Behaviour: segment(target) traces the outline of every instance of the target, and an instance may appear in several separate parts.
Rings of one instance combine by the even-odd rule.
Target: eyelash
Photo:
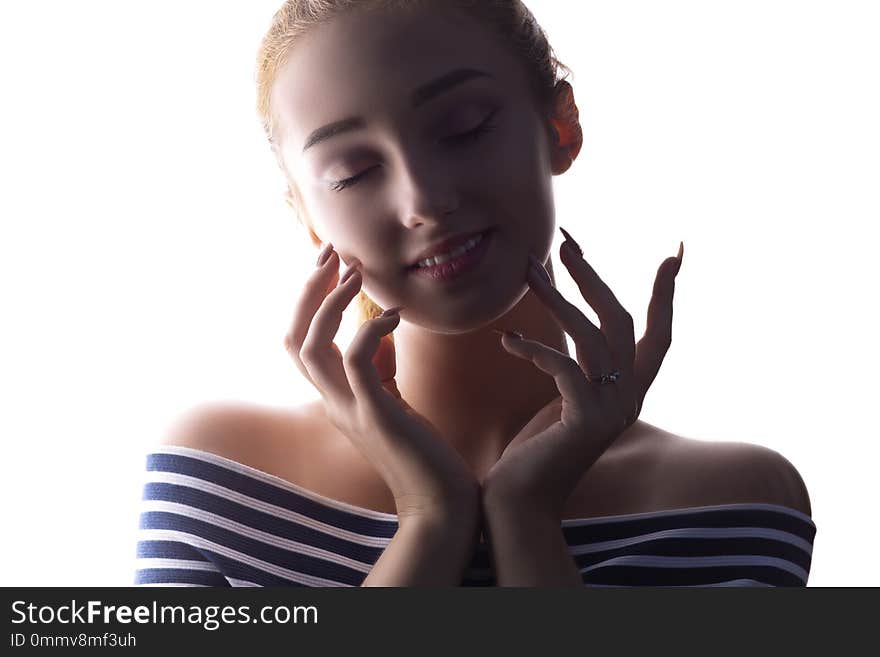
[[[470,131],[443,139],[444,142],[452,142],[455,146],[466,145],[480,138],[485,134],[494,130],[496,126],[491,121],[497,111],[497,109],[489,114],[485,121]],[[330,190],[338,192],[357,183],[357,182],[376,167],[372,167],[355,176],[334,182],[330,186]]]

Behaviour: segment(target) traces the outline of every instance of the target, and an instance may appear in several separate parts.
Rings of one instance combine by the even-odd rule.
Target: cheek
[[[555,211],[551,173],[534,141],[522,139],[504,149],[504,157],[499,161],[497,170],[492,173],[491,198],[485,198],[486,210],[492,214],[492,223],[496,223],[509,234],[505,236],[512,250],[511,257],[517,259],[529,250],[544,254],[548,253],[553,241]]]
[[[370,252],[375,250],[374,243],[382,238],[374,228],[379,225],[377,211],[369,206],[369,197],[365,200],[362,194],[345,190],[341,192],[318,192],[310,191],[306,197],[306,205],[310,221],[316,232],[323,240],[332,242],[336,251],[347,261],[354,257],[367,260]]]
[[[540,223],[539,217],[551,213],[553,205],[551,172],[534,140],[523,134],[519,139],[511,140],[503,146],[487,171],[488,179],[488,188],[492,190],[493,202],[522,221],[530,223]]]
[[[336,236],[339,245],[338,249],[340,253],[344,255],[347,262],[356,257],[363,263],[367,277],[373,271],[379,272],[383,267],[383,263],[389,254],[382,250],[381,238],[377,237],[377,232],[365,229],[365,224],[357,224],[353,221],[351,224],[341,225],[336,224],[331,234]]]
[[[536,137],[533,125],[521,120],[507,127],[485,159],[479,164],[483,175],[496,187],[505,187],[508,194],[529,196],[538,191],[545,193],[538,188],[550,174],[550,168],[546,160],[546,155],[540,150],[540,142]]]

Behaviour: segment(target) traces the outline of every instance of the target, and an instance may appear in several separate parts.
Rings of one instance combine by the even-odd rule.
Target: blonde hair
[[[313,27],[329,22],[338,15],[358,10],[381,9],[414,9],[429,6],[453,7],[462,10],[495,31],[525,67],[534,97],[542,108],[548,108],[554,99],[557,82],[566,79],[571,71],[557,59],[544,31],[521,0],[287,0],[275,14],[258,50],[256,75],[257,95],[257,111],[267,138],[278,163],[288,180],[300,222],[303,208],[298,191],[284,163],[280,147],[283,137],[283,130],[271,105],[271,92],[278,72],[283,66],[293,46]],[[378,316],[383,311],[361,290],[357,299],[360,323]],[[561,69],[566,73],[561,78],[557,77]],[[552,275],[552,266],[548,265]]]

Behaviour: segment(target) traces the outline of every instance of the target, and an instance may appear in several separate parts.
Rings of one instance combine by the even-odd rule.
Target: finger
[[[501,337],[502,346],[515,356],[531,361],[534,365],[554,378],[563,400],[570,404],[569,412],[581,413],[588,400],[597,400],[596,388],[588,382],[580,365],[569,356],[549,346],[527,338],[517,338],[505,333]],[[576,417],[578,421],[587,423],[588,417]]]
[[[635,354],[633,317],[620,303],[612,291],[580,253],[580,247],[574,245],[567,235],[560,249],[560,258],[572,277],[585,300],[593,308],[600,320],[600,328],[605,336],[612,355],[612,361],[626,379],[631,380],[632,370]]]
[[[376,366],[376,362],[383,337],[390,334],[399,324],[401,318],[398,312],[399,307],[386,310],[382,315],[365,322],[360,326],[343,359],[343,365],[354,396],[360,401],[365,402],[379,410],[381,415],[398,407],[396,400],[399,395],[393,376],[394,370],[393,363],[391,377],[383,381],[380,371]]]
[[[530,265],[528,277],[531,288],[548,309],[554,319],[567,334],[571,335],[576,349],[577,361],[586,373],[593,376],[609,373],[614,369],[615,365],[604,335],[578,308],[565,299],[561,293],[540,274],[539,265]],[[604,386],[600,393],[607,402],[616,398],[617,393],[612,386]]]
[[[284,346],[294,361],[301,373],[314,385],[313,381],[301,359],[300,354],[304,342],[316,312],[327,295],[337,285],[339,257],[333,248],[331,243],[324,248],[329,250],[329,255],[322,265],[317,266],[307,279],[294,310],[292,323],[284,339]]]
[[[682,262],[679,257],[666,259],[660,266],[656,275],[651,299],[648,307],[646,332],[636,345],[635,372],[639,398],[643,399],[656,376],[671,344],[672,333],[673,301],[675,285],[675,278]],[[680,257],[683,253],[683,246],[679,252]]]
[[[300,351],[302,361],[322,395],[331,397],[336,402],[352,401],[353,396],[343,365],[341,352],[333,340],[340,327],[344,311],[361,288],[362,278],[359,268],[361,262],[354,258],[352,263],[340,279],[340,283],[326,297],[315,314]]]
[[[619,404],[624,410],[627,416],[637,417],[636,401],[637,393],[637,382],[634,375],[635,345],[633,317],[620,303],[611,290],[582,255],[578,247],[573,247],[568,235],[560,250],[560,257],[584,298],[596,312],[600,320],[600,329],[607,343],[613,365],[603,371],[606,373],[613,369],[619,370],[620,376],[613,386]],[[608,398],[612,397],[610,390],[605,394]]]

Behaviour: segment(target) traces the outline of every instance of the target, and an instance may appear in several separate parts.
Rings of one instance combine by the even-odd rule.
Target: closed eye
[[[334,182],[329,185],[332,191],[341,191],[345,188],[355,184],[369,172],[376,168],[377,165],[368,169],[355,176]]]
[[[442,141],[457,144],[464,143],[468,143],[493,130],[495,126],[491,121],[498,110],[493,110],[482,123],[475,128],[467,132],[442,139]]]
[[[496,126],[490,122],[498,110],[497,109],[492,111],[482,123],[475,128],[466,132],[441,139],[442,142],[453,144],[455,146],[467,145],[477,140],[485,134],[492,131]],[[353,186],[372,170],[376,169],[379,165],[367,169],[359,174],[342,180],[336,181],[330,184],[331,191],[341,191],[347,187]]]

